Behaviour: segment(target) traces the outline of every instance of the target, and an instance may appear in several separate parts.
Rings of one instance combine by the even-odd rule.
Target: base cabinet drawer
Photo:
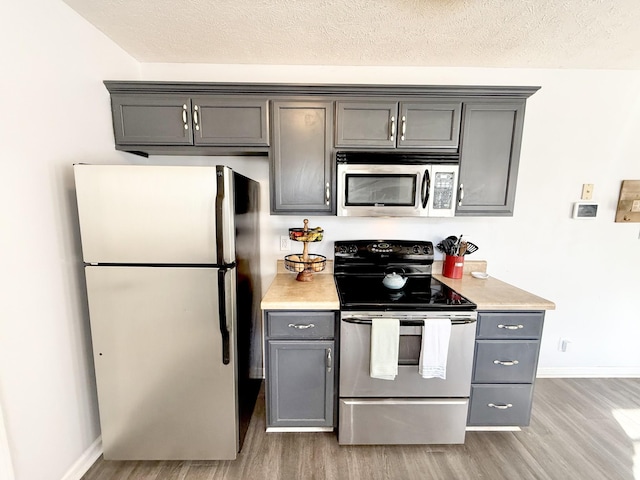
[[[464,444],[466,414],[468,407],[468,399],[384,399],[346,398],[339,401],[339,444],[350,445],[379,444],[383,445],[400,444]]]
[[[480,339],[490,338],[495,339],[524,339],[531,338],[536,339],[541,337],[544,317],[544,312],[536,311],[538,312],[479,312],[478,317],[478,327],[477,338]]]
[[[469,416],[467,424],[471,426],[529,426],[531,411],[533,391],[533,384],[523,385],[472,385]]]
[[[533,383],[537,367],[539,340],[526,341],[479,340],[476,343],[473,383]]]
[[[316,338],[321,339],[329,339],[334,338],[335,322],[335,315],[333,312],[295,311],[290,312],[269,312],[267,315],[267,336],[271,338],[294,339]]]

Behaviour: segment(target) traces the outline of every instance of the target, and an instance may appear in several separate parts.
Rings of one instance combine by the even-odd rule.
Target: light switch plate
[[[591,200],[592,198],[594,186],[593,184],[583,184],[582,194],[581,199],[584,200]]]

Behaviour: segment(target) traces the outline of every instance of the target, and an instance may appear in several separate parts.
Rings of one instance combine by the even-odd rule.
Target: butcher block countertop
[[[328,259],[325,271],[313,273],[313,280],[309,282],[301,282],[296,280],[297,274],[284,269],[284,262],[280,260],[277,267],[277,273],[261,302],[261,310],[339,310],[339,301],[333,276],[333,262]]]
[[[462,279],[452,279],[442,275],[442,261],[435,261],[433,267],[433,277],[450,287],[460,294],[477,304],[478,310],[555,310],[555,303],[497,279],[490,276],[485,279],[474,278],[470,272],[486,272],[487,266],[487,261],[465,261]]]
[[[485,279],[478,279],[470,275],[472,271],[486,272],[487,263],[483,261],[465,261],[463,277],[459,279],[452,279],[435,272],[442,272],[442,262],[436,261],[433,266],[433,277],[449,286],[478,305],[478,310],[555,310],[555,303],[489,276]],[[262,300],[261,305],[262,310],[339,310],[339,302],[333,278],[333,262],[327,261],[327,267],[323,272],[315,273],[311,282],[297,282],[296,274],[286,270],[279,260],[277,274]]]

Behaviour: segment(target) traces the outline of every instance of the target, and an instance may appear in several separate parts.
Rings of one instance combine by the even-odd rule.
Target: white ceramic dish
[[[471,275],[476,278],[481,279],[486,279],[490,276],[487,273],[483,272],[471,272]]]

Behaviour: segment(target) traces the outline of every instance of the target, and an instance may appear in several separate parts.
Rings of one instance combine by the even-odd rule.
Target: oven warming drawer
[[[338,439],[340,445],[354,445],[381,444],[385,445],[400,444],[464,444],[468,403],[468,398],[410,399],[374,399],[342,398],[339,407],[339,418],[340,426]]]

